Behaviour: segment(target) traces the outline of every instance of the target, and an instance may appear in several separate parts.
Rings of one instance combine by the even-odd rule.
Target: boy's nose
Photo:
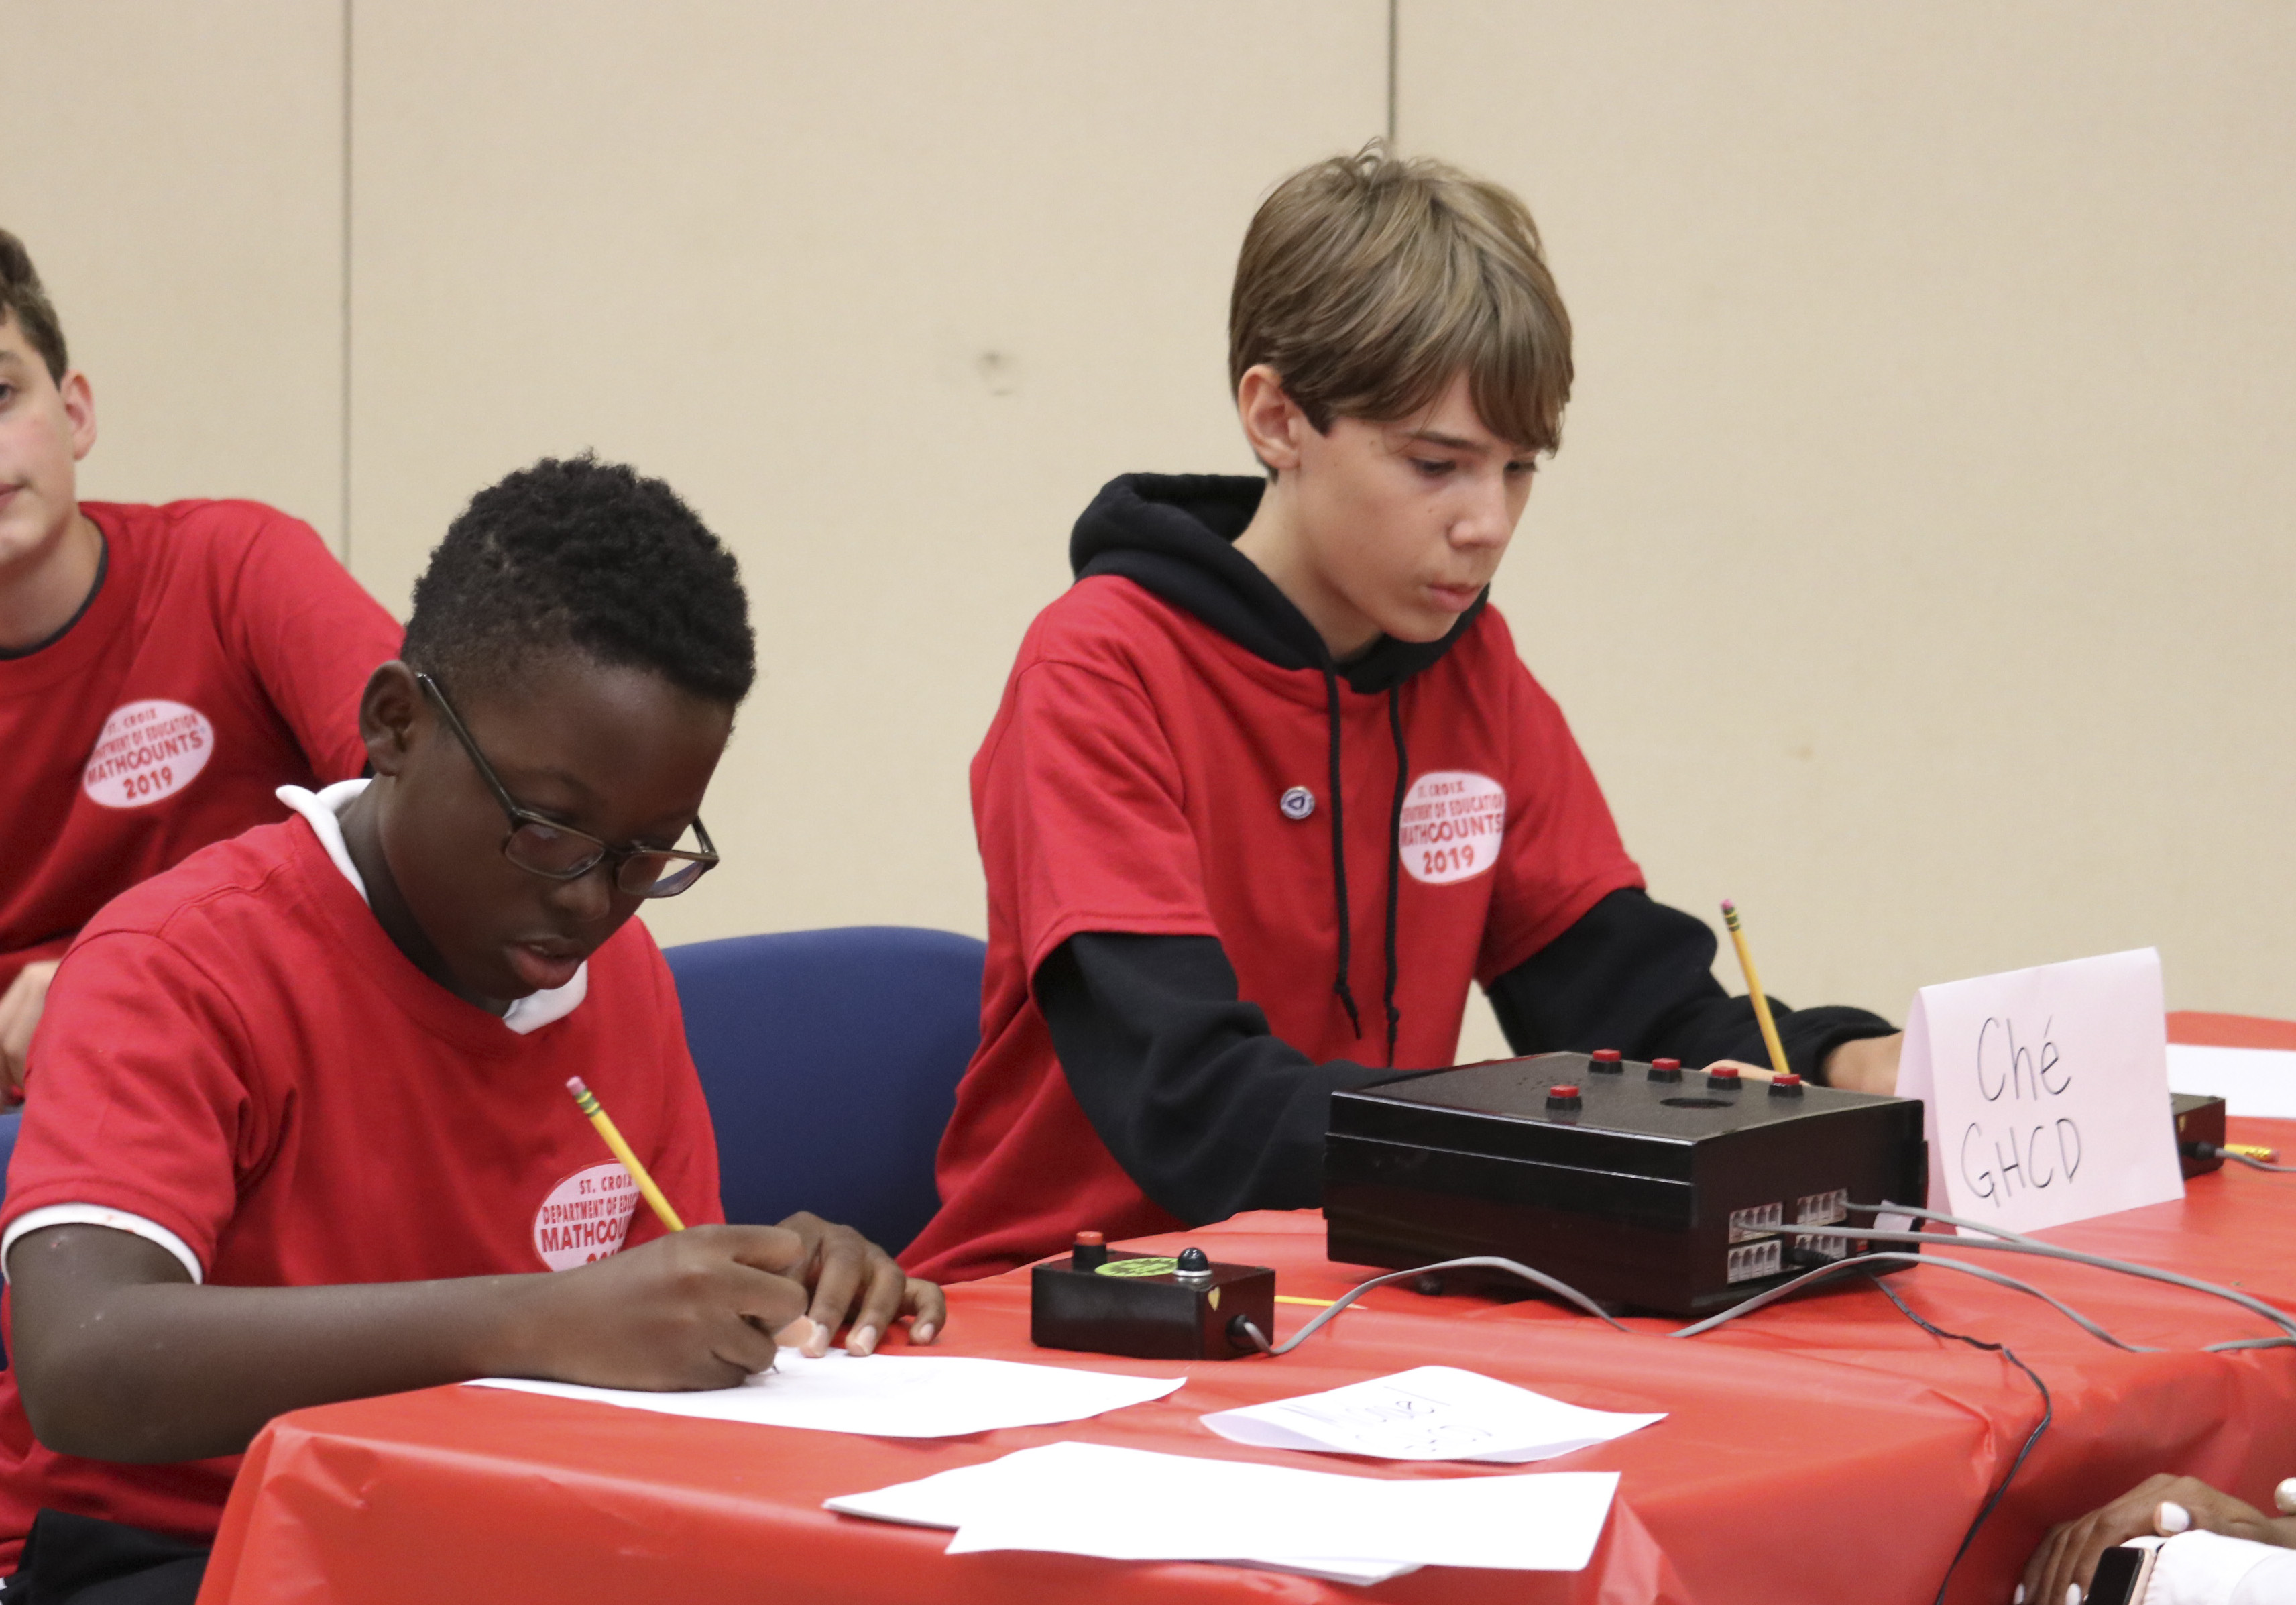
[[[584,924],[594,923],[606,918],[611,913],[614,866],[610,859],[575,878],[556,883],[546,899],[553,908]]]
[[[1476,482],[1465,506],[1459,509],[1448,533],[1455,545],[1482,546],[1504,542],[1512,535],[1516,515],[1504,475]]]

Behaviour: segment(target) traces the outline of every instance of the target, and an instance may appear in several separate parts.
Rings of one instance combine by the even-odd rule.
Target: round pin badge
[[[1315,794],[1304,786],[1295,786],[1283,793],[1279,800],[1279,809],[1286,818],[1294,821],[1304,820],[1312,815],[1316,807]]]

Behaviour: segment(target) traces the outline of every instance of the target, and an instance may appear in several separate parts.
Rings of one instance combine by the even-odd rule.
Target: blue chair
[[[676,982],[688,1039],[717,1130],[724,1205],[728,1221],[772,1223],[802,1208],[849,1225],[896,1253],[916,1235],[938,1208],[933,1157],[954,1107],[955,1087],[978,1042],[985,943],[937,929],[860,926],[738,937],[669,948],[664,953]]]

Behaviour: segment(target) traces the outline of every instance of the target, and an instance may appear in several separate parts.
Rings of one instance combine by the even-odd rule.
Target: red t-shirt
[[[28,962],[59,956],[77,932],[112,897],[206,845],[285,814],[274,792],[284,783],[311,786],[358,775],[365,763],[356,707],[372,670],[398,654],[403,630],[344,570],[309,527],[269,507],[245,501],[188,501],[157,506],[82,503],[106,540],[104,576],[94,599],[62,638],[26,655],[0,660],[0,989]]]
[[[1349,983],[1362,1006],[1359,1034],[1333,991],[1337,934],[1330,834],[1328,698],[1320,671],[1280,669],[1126,578],[1082,579],[1038,616],[1023,643],[996,720],[972,767],[972,799],[990,905],[982,1042],[966,1073],[938,1159],[942,1210],[902,1256],[912,1273],[940,1280],[976,1279],[1057,1251],[1086,1227],[1128,1238],[1181,1228],[1122,1172],[1071,1095],[1029,984],[1039,964],[1070,936],[1088,931],[1218,937],[1247,1000],[1264,1009],[1274,1034],[1314,1059],[1385,1063],[1383,939],[1395,763],[1386,695],[1341,690],[1348,889],[1355,938]],[[1522,666],[1497,610],[1488,608],[1439,661],[1403,683],[1411,779],[1400,837],[1398,1068],[1440,1067],[1453,1063],[1471,979],[1489,980],[1537,952],[1611,892],[1644,884],[1558,708]],[[1296,787],[1316,799],[1301,818],[1282,803]]]
[[[124,894],[88,926],[57,972],[33,1057],[37,1083],[12,1163],[0,1227],[44,1206],[86,1203],[127,1213],[174,1233],[196,1256],[211,1285],[297,1286],[382,1282],[562,1269],[660,1234],[660,1226],[564,1088],[569,1075],[583,1076],[688,1223],[721,1220],[713,1130],[685,1039],[673,979],[644,926],[633,919],[588,959],[588,992],[571,1013],[522,1035],[428,979],[398,951],[304,819],[291,819],[214,846]],[[33,1439],[12,1371],[0,1374],[0,1569],[12,1568],[37,1510],[45,1506],[194,1537],[213,1533],[238,1457],[146,1467],[55,1454]]]

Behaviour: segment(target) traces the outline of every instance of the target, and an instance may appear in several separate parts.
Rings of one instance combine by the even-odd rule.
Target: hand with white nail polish
[[[2106,1549],[2144,1535],[2168,1536],[2197,1529],[2296,1550],[2296,1516],[2274,1519],[2194,1477],[2163,1475],[2151,1477],[2127,1494],[2087,1517],[2053,1527],[2029,1562],[2015,1596],[2017,1603],[2062,1601],[2076,1605],[2092,1584],[2097,1560]]]
[[[805,1247],[801,1267],[790,1272],[813,1291],[808,1313],[813,1335],[795,1346],[816,1358],[827,1352],[836,1329],[849,1319],[852,1324],[845,1346],[850,1355],[873,1354],[886,1333],[903,1318],[909,1320],[908,1342],[930,1344],[946,1322],[946,1303],[940,1288],[930,1282],[906,1277],[890,1255],[853,1230],[802,1212],[779,1223],[782,1230],[795,1233]]]

